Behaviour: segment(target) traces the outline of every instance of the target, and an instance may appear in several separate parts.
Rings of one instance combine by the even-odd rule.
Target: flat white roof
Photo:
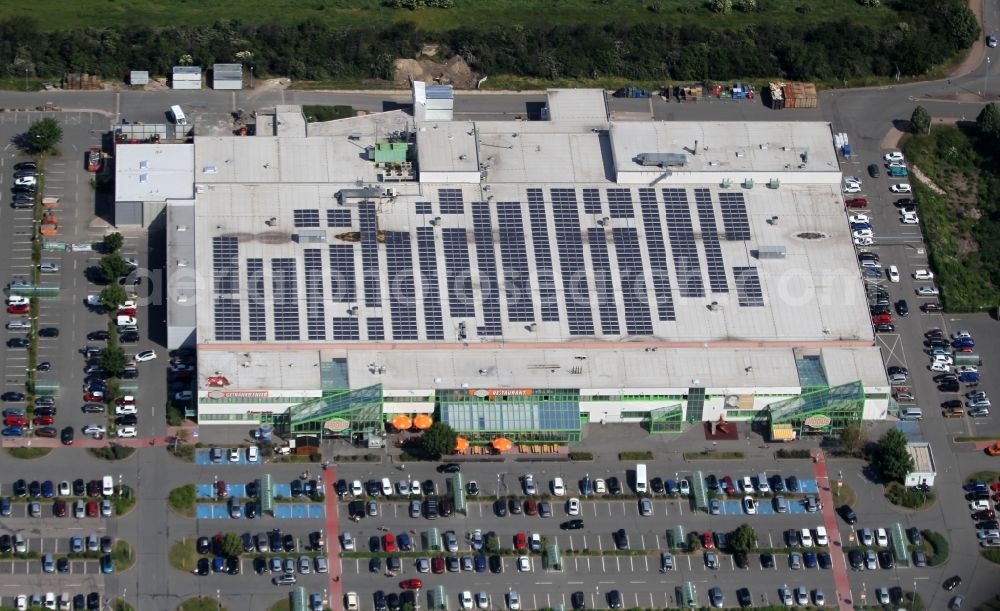
[[[914,466],[913,473],[934,473],[935,469],[930,445],[926,442],[916,443],[907,443],[906,449],[909,455],[913,458]]]
[[[547,104],[549,120],[555,122],[573,122],[586,123],[598,125],[608,123],[608,112],[605,91],[600,89],[548,89],[547,94]]]
[[[115,150],[115,201],[165,201],[169,199],[191,199],[194,191],[194,144],[119,144]]]
[[[449,172],[474,173],[479,171],[478,153],[476,147],[475,123],[466,121],[428,121],[417,124],[418,161],[421,172]]]

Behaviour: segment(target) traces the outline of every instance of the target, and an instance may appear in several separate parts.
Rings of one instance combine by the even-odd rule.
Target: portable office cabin
[[[129,84],[133,86],[143,86],[148,84],[149,80],[149,75],[148,71],[132,70],[129,77]]]
[[[172,88],[176,90],[198,90],[202,88],[201,77],[202,71],[200,67],[194,66],[174,66],[172,76]]]
[[[212,87],[216,90],[240,90],[243,86],[243,69],[242,64],[226,64],[218,63],[213,65],[212,80]]]

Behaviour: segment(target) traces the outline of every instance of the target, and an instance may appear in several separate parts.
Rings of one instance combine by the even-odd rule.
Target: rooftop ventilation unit
[[[687,164],[687,155],[683,154],[667,153],[641,153],[636,156],[635,161],[642,166],[668,167],[677,166],[683,166]]]
[[[785,245],[760,245],[758,248],[757,259],[785,259],[786,253]]]
[[[307,243],[325,243],[327,240],[327,235],[325,230],[316,230],[300,229],[298,233],[293,236],[293,239],[298,243],[306,244]]]

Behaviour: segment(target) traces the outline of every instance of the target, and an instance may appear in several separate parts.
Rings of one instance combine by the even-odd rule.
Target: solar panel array
[[[358,206],[359,216],[359,230],[361,242],[365,305],[371,307],[378,307],[382,306],[380,283],[377,226],[377,219],[374,203],[363,203]]]
[[[664,198],[664,205],[668,235],[670,242],[680,295],[684,297],[703,297],[705,293],[701,272],[700,261],[695,242],[691,216],[687,198],[686,190],[677,188],[667,188],[662,191]]]
[[[308,248],[303,250],[304,282],[306,302],[306,317],[307,337],[311,340],[326,340],[323,280],[322,251],[318,248]]]
[[[504,269],[504,281],[509,321],[514,322],[530,322],[535,320],[528,262],[520,202],[501,202],[496,205],[498,221],[500,248]]]
[[[410,237],[409,232],[387,231],[385,235],[385,244],[390,293],[391,326],[394,340],[415,340],[419,338],[417,324],[415,287],[413,273]]]
[[[333,317],[331,327],[333,340],[342,341],[356,341],[360,339],[359,321],[357,317],[349,316],[351,317]]]
[[[546,214],[542,189],[532,188],[527,190],[529,214],[539,294],[541,319],[546,322],[554,322],[559,320],[559,307],[554,279],[554,268],[551,254]]]
[[[257,258],[248,258],[246,262],[247,288],[248,336],[250,341],[266,341],[266,319],[264,271],[263,259]]]
[[[380,317],[370,317],[366,319],[367,334],[369,341],[382,341],[385,339],[384,320]]]
[[[454,188],[443,188],[438,190],[440,212],[443,214],[464,214],[464,203],[462,190]]]
[[[449,307],[450,315],[455,318],[475,316],[474,295],[471,279],[471,265],[469,256],[466,230],[461,228],[443,228],[442,233],[442,240],[446,271],[448,280]]]
[[[214,304],[215,339],[219,341],[231,340],[236,341],[241,341],[240,303],[237,299],[223,298],[216,298]]]
[[[717,226],[711,198],[710,189],[696,188],[694,191],[695,199],[706,257],[706,265],[709,278],[709,285],[713,293],[725,293],[729,292],[722,252],[719,239]]]
[[[327,209],[327,226],[333,228],[349,228],[353,226],[352,215],[351,209],[345,208],[339,208],[335,209]]]
[[[472,208],[474,234],[479,272],[481,304],[482,302],[483,325],[476,328],[479,336],[502,336],[502,323],[496,260],[493,246],[492,229],[489,203],[473,203]]]
[[[556,242],[559,255],[564,297],[567,314],[570,335],[594,335],[594,330],[584,258],[578,207],[574,189],[551,189],[553,215],[556,234]]]
[[[296,266],[296,258],[272,258],[272,268],[273,314],[274,337],[275,341],[300,340],[300,334]]]
[[[417,214],[428,215],[433,213],[432,202],[416,202],[414,206],[415,212]]]
[[[634,218],[634,211],[631,190],[626,188],[607,189],[607,196],[609,204],[610,218]]]
[[[355,257],[355,247],[350,244],[334,244],[329,246],[329,262],[331,281],[331,300],[339,303],[348,303],[357,301],[356,284]]]
[[[444,340],[444,333],[440,294],[434,229],[430,227],[420,227],[416,228],[418,252],[421,272],[422,300],[424,315],[426,337],[430,340]]]
[[[213,276],[215,293],[219,295],[231,295],[239,293],[239,253],[238,238],[229,236],[213,237],[212,241],[213,263]]]
[[[748,307],[764,307],[764,302],[763,293],[757,268],[753,267],[733,267],[733,270],[739,306]]]
[[[719,192],[720,207],[727,239],[733,241],[743,241],[750,240],[751,236],[748,215],[743,193],[737,192]]]
[[[662,232],[662,226],[654,189],[644,188],[639,190],[639,199],[646,239],[654,290],[658,313],[658,321],[676,321],[676,313],[671,292],[666,255],[666,248]]]
[[[317,209],[297,209],[293,211],[293,216],[294,226],[297,228],[316,228],[320,227],[320,211]]]
[[[644,274],[645,265],[642,257],[637,230],[631,227],[617,227],[611,230],[616,249],[622,294],[625,311],[626,330],[629,335],[651,335],[653,331]]]
[[[620,328],[615,300],[615,293],[605,232],[603,228],[589,228],[588,233],[597,301],[602,333],[608,335],[616,335],[620,333]]]
[[[602,214],[602,206],[599,189],[589,188],[582,189],[582,196],[584,208],[584,212],[588,214]]]

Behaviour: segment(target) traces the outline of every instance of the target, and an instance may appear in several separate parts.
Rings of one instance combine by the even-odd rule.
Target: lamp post
[[[28,79],[29,69],[25,67],[25,91],[28,91]]]
[[[250,71],[250,88],[253,89],[254,87],[254,67],[252,64],[249,69]]]
[[[988,90],[988,84],[989,70],[991,62],[991,59],[988,55],[985,76],[984,93],[984,98],[988,98],[989,95]]]

